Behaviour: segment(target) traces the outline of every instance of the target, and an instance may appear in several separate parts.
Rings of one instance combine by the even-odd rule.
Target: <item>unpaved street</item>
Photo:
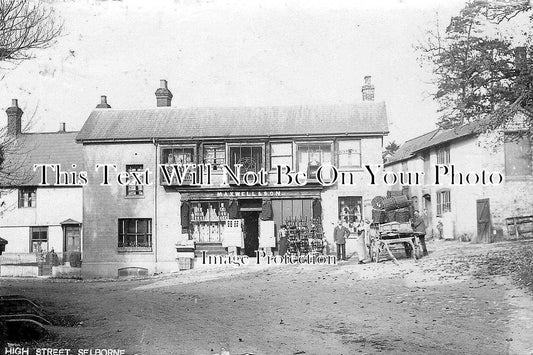
[[[345,263],[333,266],[290,265],[269,267],[247,266],[226,266],[213,270],[200,269],[142,280],[77,282],[60,280],[1,279],[1,292],[5,294],[22,294],[38,301],[63,325],[51,328],[56,336],[38,344],[76,348],[123,348],[130,354],[215,354],[223,347],[232,354],[376,354],[533,354],[533,297],[512,283],[508,269],[498,264],[524,247],[533,247],[532,241],[480,245],[451,242],[429,242],[430,256],[419,261],[401,259],[398,267],[389,261],[376,264],[357,265],[353,258]]]

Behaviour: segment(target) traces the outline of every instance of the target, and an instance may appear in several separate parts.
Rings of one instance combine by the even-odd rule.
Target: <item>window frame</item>
[[[344,196],[338,196],[337,202],[338,206],[338,220],[342,220],[347,226],[351,233],[356,233],[356,223],[359,223],[363,218],[364,214],[363,195],[346,195]],[[352,211],[348,211],[348,213],[344,213],[342,209],[344,205],[348,202],[342,203],[341,204],[341,200],[348,200],[350,199],[355,200],[355,204],[354,208],[359,206],[359,215],[355,210],[354,213],[349,213]],[[357,216],[358,220],[355,220]]]
[[[436,209],[437,207],[436,213],[437,217],[441,217],[444,213],[451,212],[451,193],[450,189],[441,189],[436,192]],[[443,197],[447,197],[445,198],[443,200]]]
[[[450,144],[445,144],[440,146],[436,148],[436,163],[439,164],[443,165],[447,165],[451,164],[450,148]],[[441,160],[442,156],[444,156],[444,162],[438,161]]]
[[[222,172],[222,165],[227,164],[227,148],[225,143],[221,143],[205,142],[201,144],[202,159],[202,163],[205,164],[211,164],[212,168],[211,168],[213,173],[216,174],[221,174]],[[221,151],[224,153],[223,162],[214,164],[214,163],[206,161],[206,149],[210,149],[208,148],[221,148]],[[216,150],[215,153],[215,160],[218,159],[216,155]]]
[[[117,223],[117,248],[119,252],[136,251],[147,252],[151,252],[153,247],[153,227],[152,218],[118,218]],[[142,234],[138,232],[138,221],[146,221],[147,223],[146,230],[147,232],[143,234],[148,241],[148,246],[142,246],[134,245],[136,246],[127,245],[128,234],[134,234],[135,238],[135,244],[139,244],[138,240],[138,236]],[[129,221],[135,221],[135,233],[128,233],[128,225],[123,223]],[[120,244],[122,239],[122,245]]]
[[[270,142],[270,172],[275,171],[274,166],[272,159],[273,158],[286,158],[290,157],[291,163],[290,165],[291,171],[294,167],[294,154],[295,150],[294,143],[291,141],[273,141],[275,142]],[[272,145],[276,145],[278,144],[285,144],[290,146],[290,148],[291,154],[289,155],[284,154],[280,155],[274,155],[272,154],[273,148],[272,150]]]
[[[233,172],[233,167],[231,163],[231,148],[246,147],[260,147],[261,149],[261,156],[262,162],[261,166],[256,172],[262,169],[266,170],[266,144],[264,143],[251,143],[246,142],[242,143],[227,143],[226,146],[226,163]],[[243,169],[241,170],[242,174],[243,174],[247,172],[248,171]]]
[[[198,148],[197,144],[161,144],[159,150],[159,161],[161,165],[168,164],[176,164],[172,163],[165,162],[165,157],[166,155],[168,160],[168,154],[163,154],[165,150],[174,149],[192,149],[193,153],[192,160],[189,164],[197,164],[198,159]],[[165,184],[163,173],[159,172],[159,179],[160,183],[164,186],[179,186],[177,183]],[[187,179],[185,179],[183,185],[189,185],[192,181],[189,174]]]
[[[37,187],[33,186],[25,186],[23,187],[19,187],[18,190],[18,208],[34,208],[36,207],[37,197]],[[24,201],[28,203],[25,205]],[[28,194],[25,193],[28,192]]]
[[[354,170],[361,169],[363,165],[362,152],[362,138],[351,138],[349,139],[340,139],[336,141],[335,148],[335,156],[339,169],[346,170]],[[358,165],[341,165],[341,151],[340,146],[341,142],[357,142],[359,147],[358,148],[358,152],[354,153],[354,155],[359,156],[359,160]]]
[[[34,243],[34,242],[41,243],[46,243],[46,250],[40,250],[43,251],[48,251],[49,247],[48,242],[49,244],[49,227],[47,226],[30,226],[29,231],[30,236],[29,237],[30,246],[29,247],[29,252],[31,253],[35,253],[35,251],[33,247]],[[45,237],[43,238],[39,238],[34,240],[34,232],[41,233],[45,232]]]
[[[125,187],[126,188],[126,192],[125,196],[129,198],[143,198],[144,196],[144,185],[135,183],[135,179],[133,179],[134,183],[130,185],[130,179]],[[125,171],[129,173],[132,172],[142,172],[145,170],[143,164],[126,164],[125,169]],[[133,166],[139,167],[141,167],[134,170],[130,170]]]
[[[295,146],[295,170],[301,173],[300,167],[300,163],[299,154],[300,146],[309,145],[329,145],[331,154],[331,160],[330,164],[334,166],[335,164],[335,145],[333,140],[323,140],[321,141],[298,141],[294,142]],[[316,177],[307,176],[308,181],[315,182],[317,181]],[[309,169],[307,164],[307,168],[304,172],[307,174]],[[324,162],[320,162],[321,166]]]

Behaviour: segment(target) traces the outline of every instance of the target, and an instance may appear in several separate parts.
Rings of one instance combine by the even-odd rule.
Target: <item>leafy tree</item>
[[[489,130],[502,126],[514,117],[513,112],[520,110],[529,112],[533,102],[533,67],[531,59],[533,53],[531,31],[533,19],[532,15],[526,16],[532,11],[529,2],[523,0],[505,1],[474,0],[467,3],[457,16],[452,18],[444,30],[439,27],[427,33],[426,41],[417,46],[421,62],[432,67],[436,89],[432,95],[439,105],[439,125],[444,128],[450,128],[466,123],[476,121],[483,123],[482,128]],[[533,122],[529,113],[525,123],[530,135]],[[516,27],[510,34],[506,34],[509,30],[516,22]],[[516,28],[520,28],[521,32],[516,34]]]
[[[386,162],[386,160],[396,152],[400,147],[395,141],[391,141],[385,148],[385,151],[383,151],[382,156],[383,161]]]

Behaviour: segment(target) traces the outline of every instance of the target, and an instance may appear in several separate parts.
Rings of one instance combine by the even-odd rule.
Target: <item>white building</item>
[[[33,171],[34,164],[60,164],[62,170],[83,170],[81,147],[75,143],[76,132],[66,132],[64,123],[60,125],[60,131],[45,133],[22,133],[22,111],[18,106],[17,100],[13,100],[12,107],[7,108],[8,122],[3,164],[0,173],[0,237],[8,241],[5,252],[2,257],[9,260],[24,259],[24,255],[29,256],[26,260],[31,260],[37,251],[47,252],[53,249],[61,257],[64,252],[66,262],[70,252],[81,252],[83,197],[81,186],[59,186],[54,181],[54,172],[49,169],[48,185],[41,185],[40,170]],[[65,175],[61,181],[65,183]]]
[[[385,164],[387,171],[424,171],[425,183],[421,186],[402,187],[411,195],[415,205],[427,217],[429,233],[437,233],[438,218],[442,218],[446,223],[446,233],[462,239],[485,242],[516,236],[508,233],[506,222],[507,218],[533,215],[533,178],[532,143],[528,137],[520,137],[517,130],[509,130],[498,132],[479,134],[480,123],[472,123],[458,128],[445,130],[438,129],[407,141],[400,148]],[[476,184],[469,184],[463,179],[463,185],[459,184],[460,172],[465,180],[470,171],[470,183],[475,182],[475,173],[481,178],[484,170],[486,178],[491,173],[501,173],[504,181],[498,185],[483,185],[481,180]],[[456,174],[453,186],[449,177],[445,177],[439,185],[435,185],[436,172],[435,164],[453,165]],[[440,176],[445,171],[441,167]],[[395,189],[403,188],[398,185]]]

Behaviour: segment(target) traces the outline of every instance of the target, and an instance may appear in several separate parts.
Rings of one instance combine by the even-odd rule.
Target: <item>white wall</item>
[[[49,226],[48,232],[49,250],[53,247],[58,252],[63,251],[63,232],[60,223],[70,218],[82,223],[82,214],[83,192],[81,187],[37,187],[36,194],[36,207],[18,208],[18,189],[2,190],[0,202],[4,204],[0,212],[0,237],[7,240],[6,253],[28,253],[30,249],[30,226]]]

